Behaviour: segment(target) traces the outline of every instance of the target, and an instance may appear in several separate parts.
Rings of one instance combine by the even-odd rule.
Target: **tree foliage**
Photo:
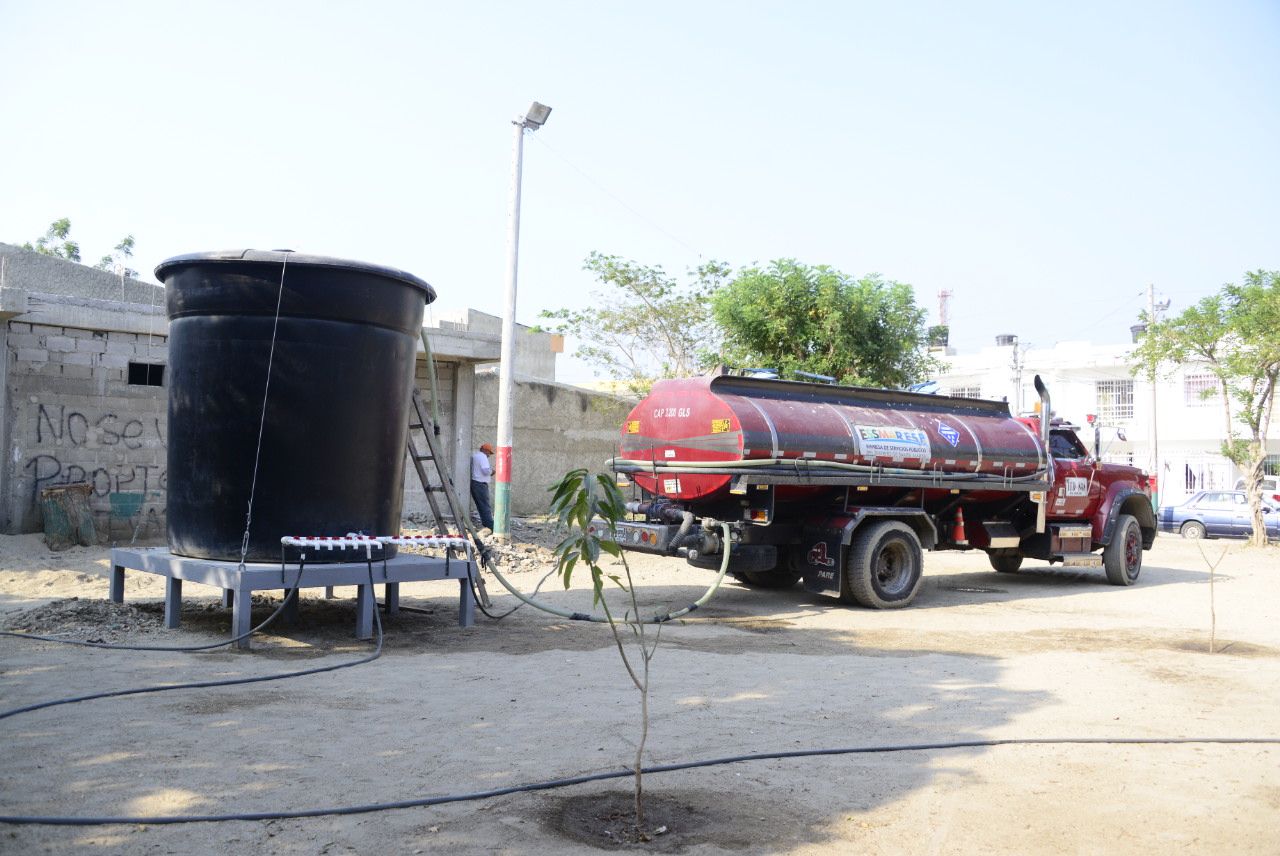
[[[778,370],[783,376],[798,371],[831,376],[844,383],[902,388],[939,368],[937,362],[926,354],[925,311],[916,306],[910,286],[873,275],[856,279],[825,265],[810,266],[784,258],[763,267],[746,268],[713,297],[713,317],[724,333],[724,361],[741,366],[764,366]]]
[[[619,257],[592,252],[583,267],[594,274],[603,287],[592,293],[592,306],[585,310],[562,309],[540,313],[549,323],[547,328],[579,341],[575,355],[613,378],[624,380],[633,392],[644,393],[655,379],[692,376],[707,367],[705,353],[713,350],[717,338],[706,301],[730,273],[729,268],[720,262],[709,262],[689,272],[688,282],[680,283],[658,266],[646,266]]]
[[[81,262],[80,244],[70,238],[71,221],[64,217],[51,223],[45,234],[34,242],[27,242],[22,245],[24,249],[74,262]],[[131,234],[124,237],[113,249],[112,253],[101,257],[95,267],[101,270],[118,273],[123,276],[137,277],[138,272],[125,264],[126,260],[132,257],[136,238]]]
[[[112,253],[103,256],[95,266],[98,269],[130,277],[137,277],[138,272],[127,265],[126,260],[132,257],[135,244],[134,236],[130,234],[124,237],[113,249]]]
[[[32,250],[41,254],[49,255],[75,262],[81,262],[80,249],[78,243],[70,239],[71,221],[65,217],[51,223],[44,236],[37,239],[34,243],[28,242],[23,245],[23,249]]]
[[[1245,274],[1243,285],[1229,284],[1170,319],[1150,324],[1133,355],[1134,370],[1150,377],[1172,373],[1186,363],[1200,363],[1216,376],[1224,418],[1222,454],[1243,470],[1253,518],[1253,544],[1266,544],[1261,498],[1268,435],[1280,371],[1280,271],[1259,270]]]

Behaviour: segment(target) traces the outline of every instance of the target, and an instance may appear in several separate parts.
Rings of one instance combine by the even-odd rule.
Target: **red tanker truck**
[[[920,588],[923,550],[984,550],[996,572],[1016,573],[1025,558],[1103,568],[1111,585],[1133,585],[1157,531],[1147,476],[1137,468],[1103,463],[1091,457],[1071,426],[1050,419],[1013,417],[1004,402],[723,374],[657,382],[622,427],[620,456],[611,463],[621,483],[633,482],[636,496],[627,506],[632,518],[618,526],[617,540],[627,549],[684,557],[694,566],[718,570],[727,549],[730,572],[751,586],[783,589],[802,579],[806,590],[870,608],[895,608],[910,605]],[[1036,376],[1042,414],[1052,414],[1047,388]],[[729,542],[725,544],[722,523],[728,524]]]

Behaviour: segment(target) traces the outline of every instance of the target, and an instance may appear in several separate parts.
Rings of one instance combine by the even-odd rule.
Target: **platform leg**
[[[375,598],[372,586],[364,584],[357,587],[356,618],[356,637],[360,639],[368,639],[373,637],[373,611]]]
[[[222,594],[222,608],[229,608],[233,606],[235,599],[235,590],[230,588],[224,588]]]
[[[385,594],[384,598],[385,608],[386,615],[397,615],[399,612],[399,583],[393,583],[389,582],[385,584]]]
[[[167,577],[166,582],[164,615],[166,628],[173,629],[179,627],[180,623],[182,580],[175,577]]]
[[[282,612],[281,619],[288,625],[293,625],[297,623],[298,619],[298,599],[299,595],[294,595],[293,599],[289,600],[290,596],[294,594],[295,590],[291,589],[284,589],[284,596],[287,602]]]
[[[233,638],[243,636],[249,632],[252,627],[252,619],[251,614],[252,604],[251,589],[242,587],[234,591],[233,600],[232,629]],[[250,646],[250,638],[246,636],[235,644],[238,648],[248,650]]]
[[[465,576],[460,579],[459,622],[460,627],[471,627],[475,622],[475,602],[469,584],[468,578]]]
[[[109,600],[115,603],[123,603],[124,595],[124,566],[113,566],[109,583]]]
[[[334,594],[334,586],[326,586],[324,596],[327,599],[333,599],[335,595]]]

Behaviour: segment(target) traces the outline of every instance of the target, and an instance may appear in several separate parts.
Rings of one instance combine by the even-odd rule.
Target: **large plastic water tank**
[[[404,271],[354,261],[280,251],[234,250],[174,256],[154,270],[166,287],[169,329],[167,515],[169,548],[177,555],[239,561],[251,490],[253,498],[247,561],[279,561],[283,535],[395,534],[399,531],[403,465],[416,354],[425,304],[436,298],[431,285]],[[321,553],[314,560],[343,558]]]

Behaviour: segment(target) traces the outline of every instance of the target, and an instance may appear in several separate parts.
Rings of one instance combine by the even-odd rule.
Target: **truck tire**
[[[1143,542],[1141,529],[1135,517],[1126,513],[1118,516],[1116,530],[1110,543],[1104,548],[1103,555],[1105,570],[1108,581],[1111,585],[1128,586],[1136,583],[1141,570],[1143,555]]]
[[[922,549],[916,533],[906,524],[891,520],[867,522],[856,531],[849,549],[847,562],[841,582],[840,601],[877,609],[901,608],[910,605],[918,592],[922,578]]]
[[[1203,524],[1197,521],[1188,521],[1181,526],[1180,533],[1183,538],[1194,540],[1205,538],[1205,528]]]
[[[1019,552],[1010,550],[993,550],[987,554],[991,565],[996,572],[1003,573],[1014,573],[1019,570],[1023,560],[1023,556]]]

